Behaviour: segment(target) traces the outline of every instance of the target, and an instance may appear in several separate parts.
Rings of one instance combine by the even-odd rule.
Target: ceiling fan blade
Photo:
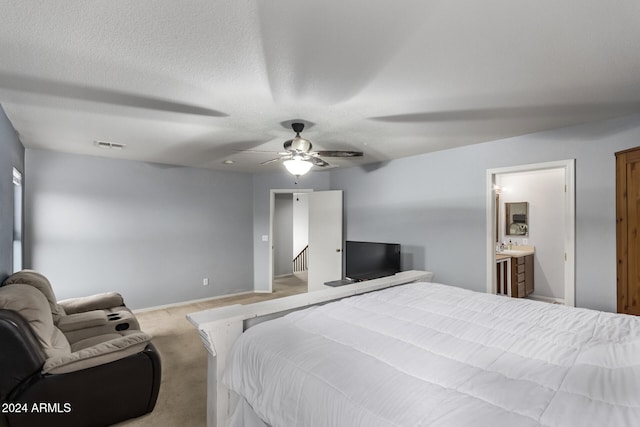
[[[319,157],[309,156],[306,160],[311,162],[314,166],[325,167],[330,166],[330,164]]]
[[[337,150],[328,150],[326,151],[319,151],[315,152],[318,156],[327,157],[362,157],[364,152],[359,151]]]
[[[258,150],[248,149],[243,150],[241,149],[233,149],[232,151],[242,154],[272,154],[279,153],[275,151]]]
[[[278,161],[282,160],[282,158],[276,158],[272,159],[269,160],[265,161],[264,161],[259,164],[264,165],[265,165]]]

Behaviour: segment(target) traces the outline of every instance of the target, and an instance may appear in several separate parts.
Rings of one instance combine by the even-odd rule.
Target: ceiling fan
[[[364,152],[358,151],[338,150],[316,151],[312,151],[312,143],[308,140],[301,137],[300,134],[304,129],[305,123],[295,122],[290,125],[296,134],[293,139],[285,141],[284,146],[284,151],[279,153],[280,157],[263,162],[260,164],[267,164],[278,161],[282,161],[286,169],[292,174],[298,177],[307,173],[313,166],[324,167],[331,165],[320,157],[362,157]]]

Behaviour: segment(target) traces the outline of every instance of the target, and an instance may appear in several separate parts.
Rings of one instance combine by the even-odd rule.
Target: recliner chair
[[[104,293],[88,296],[57,301],[56,297],[50,282],[43,274],[32,270],[22,270],[12,275],[4,281],[2,285],[19,284],[25,284],[37,288],[47,299],[51,312],[54,324],[62,331],[70,342],[74,342],[86,338],[107,333],[112,333],[118,331],[140,329],[139,323],[131,311],[125,305],[122,297],[119,293],[113,292]]]
[[[10,426],[106,426],[151,412],[155,405],[160,387],[161,371],[160,358],[148,335],[136,329],[118,330],[111,325],[91,326],[79,334],[74,328],[75,336],[84,338],[71,340],[54,324],[54,318],[58,317],[58,325],[66,314],[53,314],[51,301],[36,285],[6,281],[0,289],[0,398],[4,422]],[[91,329],[104,332],[96,335],[88,335]]]

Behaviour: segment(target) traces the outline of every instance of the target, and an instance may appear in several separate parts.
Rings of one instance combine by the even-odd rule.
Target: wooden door
[[[617,219],[616,223],[617,241],[617,310],[621,313],[640,315],[640,237],[638,233],[640,229],[640,147],[616,153],[616,211]]]

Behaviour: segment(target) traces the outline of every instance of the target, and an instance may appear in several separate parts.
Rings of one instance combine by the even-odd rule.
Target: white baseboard
[[[237,296],[254,293],[260,293],[265,291],[245,291],[241,292],[210,297],[180,302],[163,305],[131,310],[134,313],[140,313],[150,311],[175,307],[194,303],[210,301],[225,298]]]
[[[564,305],[565,303],[564,299],[551,297],[542,296],[534,294],[530,294],[527,298],[534,300],[550,303],[559,304]]]

